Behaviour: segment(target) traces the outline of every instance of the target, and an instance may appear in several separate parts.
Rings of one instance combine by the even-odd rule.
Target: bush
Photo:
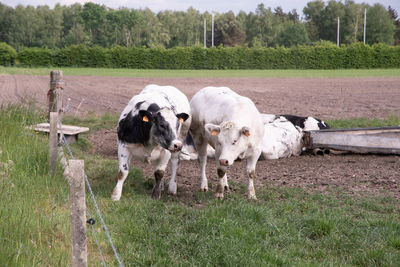
[[[0,42],[0,65],[7,66],[14,65],[14,62],[17,56],[16,50],[10,46],[3,42]]]
[[[53,52],[56,50],[51,50],[47,48],[24,48],[18,52],[18,56],[17,57],[20,65],[25,66],[29,66],[29,67],[33,66],[37,67],[40,66],[44,66],[49,67],[55,65],[53,62]]]
[[[214,47],[205,49],[201,47],[176,47],[169,49],[158,47],[154,48],[136,47],[129,48],[117,46],[112,48],[92,47],[81,45],[76,45],[60,49],[51,50],[46,48],[25,48],[18,52],[18,59],[21,66],[94,67],[117,68],[152,69],[321,69],[374,68],[400,68],[400,46],[395,47],[379,44],[371,46],[360,43],[339,47],[330,42],[323,41],[315,43],[311,46],[302,45],[289,48],[283,47],[270,48],[262,47],[255,47],[251,48],[238,46],[234,47]],[[0,64],[8,64],[13,57],[9,56],[4,60]],[[1,56],[6,53],[0,51]]]

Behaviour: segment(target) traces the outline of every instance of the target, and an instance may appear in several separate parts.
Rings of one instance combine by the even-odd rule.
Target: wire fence
[[[124,265],[120,259],[120,258],[114,245],[112,240],[108,229],[104,221],[103,217],[99,208],[92,189],[87,176],[84,172],[84,176],[87,187],[89,191],[95,208],[98,216],[100,219],[101,224],[106,234],[107,238],[114,253],[116,259],[120,267],[123,267]],[[91,215],[90,214],[89,210],[87,210],[87,214],[88,213],[90,218],[86,221],[91,227],[94,238],[99,251],[103,266],[106,266],[105,260],[99,244],[98,241],[94,227],[95,221]],[[74,159],[74,157],[66,137],[65,136],[62,130],[62,124],[60,120],[58,120],[58,124],[60,131],[62,143],[59,143],[59,146],[65,145],[67,147],[69,154],[72,159]]]

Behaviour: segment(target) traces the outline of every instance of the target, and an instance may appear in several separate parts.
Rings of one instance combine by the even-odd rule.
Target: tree
[[[344,5],[340,2],[336,2],[335,0],[330,0],[324,10],[322,11],[321,16],[322,22],[320,26],[321,27],[319,30],[321,39],[336,42],[337,38],[337,18],[343,18],[345,13],[344,9]],[[340,27],[340,36],[343,36],[343,31],[344,33],[343,27]]]
[[[87,2],[83,7],[82,11],[81,16],[83,20],[86,32],[87,30],[91,38],[91,43],[95,45],[105,46],[106,42],[105,41],[105,35],[104,26],[106,23],[106,10],[105,6],[95,4],[91,2]]]
[[[218,46],[221,44],[228,46],[243,45],[245,40],[245,33],[240,24],[236,19],[232,11],[218,16],[217,15],[215,22],[215,45]]]
[[[393,23],[389,13],[383,6],[379,4],[375,4],[374,6],[367,9],[367,17],[366,42],[369,44],[380,43],[384,43],[390,45],[392,45],[394,41],[395,26]]]
[[[167,28],[163,27],[162,23],[160,22],[158,18],[150,9],[147,8],[139,11],[139,22],[138,33],[139,31],[138,40],[138,44],[142,46],[151,47],[155,47],[160,46],[167,47],[170,40],[170,36]]]
[[[320,0],[316,0],[318,1],[308,2],[306,6],[303,10],[303,12],[305,16],[307,32],[309,37],[311,41],[317,41],[321,39],[321,33],[323,26],[323,14],[322,14],[325,7],[324,1]]]
[[[342,37],[343,42],[348,44],[356,42],[361,40],[363,25],[363,20],[364,10],[363,5],[357,4],[352,0],[346,0],[344,7],[345,12],[344,16],[341,20],[341,26],[343,29],[343,39]]]
[[[400,18],[398,18],[398,14],[397,11],[390,6],[388,7],[388,11],[395,27],[394,44],[395,45],[400,45]]]
[[[282,31],[280,33],[278,39],[278,44],[280,45],[284,45],[285,47],[289,47],[299,45],[308,44],[310,41],[308,37],[306,29],[304,25],[299,23],[287,22],[284,26]]]
[[[297,23],[301,20],[299,20],[299,16],[296,10],[297,9],[291,9],[293,10],[289,11],[288,16],[288,20],[294,22],[292,23]]]

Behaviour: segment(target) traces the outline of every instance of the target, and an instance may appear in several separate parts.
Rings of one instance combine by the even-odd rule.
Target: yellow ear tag
[[[212,130],[211,133],[212,136],[214,136],[218,135],[218,131],[214,130]]]
[[[149,120],[147,116],[143,116],[142,120],[145,122],[148,122]]]
[[[247,129],[244,133],[244,135],[248,137],[249,135],[250,137],[250,133]]]
[[[183,118],[179,118],[179,122],[182,123],[184,122]]]

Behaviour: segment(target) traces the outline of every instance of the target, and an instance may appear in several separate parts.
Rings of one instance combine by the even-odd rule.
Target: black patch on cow
[[[286,115],[278,115],[284,117],[294,125],[304,129],[305,125],[305,121],[309,118],[307,117],[303,117],[294,115],[290,115],[284,114]],[[314,118],[318,123],[317,126],[318,124],[319,129],[328,129],[330,128],[325,122],[325,126],[320,119]]]
[[[142,101],[137,103],[136,104],[135,106],[136,110],[139,110],[141,106],[145,101]]]
[[[160,108],[156,103],[152,103],[147,109],[147,111],[148,111],[154,114],[155,113],[159,111],[160,109]]]
[[[157,114],[153,116],[154,120],[154,127],[155,127],[154,131],[154,135],[157,136],[162,136],[164,140],[166,147],[163,148],[168,148],[176,137],[172,130],[170,125],[159,112]]]
[[[303,129],[304,129],[305,125],[306,124],[304,124],[307,118],[308,117],[302,117],[293,115],[289,115],[285,114],[286,115],[277,115],[284,117],[294,125],[299,127]]]
[[[330,126],[326,123],[324,122],[323,124],[322,121],[317,119],[318,123],[319,130],[320,129],[330,129]]]
[[[193,147],[195,146],[194,141],[192,135],[188,132],[185,139],[184,144],[188,146],[193,146]]]
[[[139,115],[132,116],[132,112],[129,112],[125,118],[120,120],[117,131],[119,140],[128,143],[140,143],[144,145],[148,143],[150,136],[151,123],[145,122],[141,119]]]

